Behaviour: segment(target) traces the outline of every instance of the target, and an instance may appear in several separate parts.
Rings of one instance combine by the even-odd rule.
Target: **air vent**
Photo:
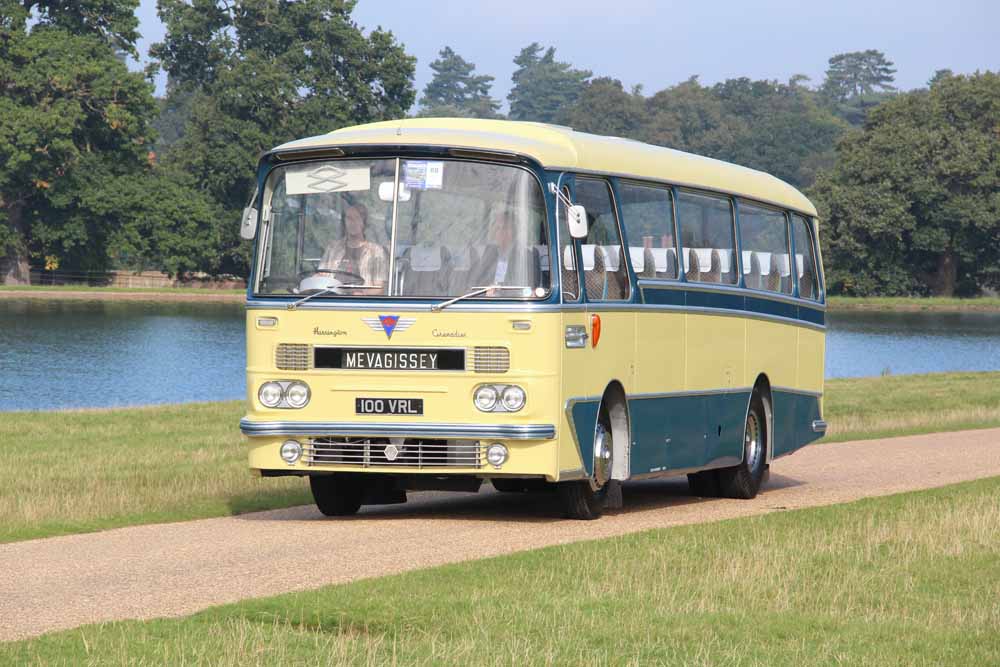
[[[476,373],[506,373],[510,367],[510,354],[508,349],[504,347],[489,347],[481,346],[473,348],[472,352],[473,362],[472,366]]]
[[[303,371],[311,369],[311,346],[306,344],[278,344],[276,351],[276,356],[275,363],[277,368],[281,370],[294,370]]]

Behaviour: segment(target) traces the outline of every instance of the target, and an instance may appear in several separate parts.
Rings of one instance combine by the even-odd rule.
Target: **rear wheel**
[[[572,519],[591,520],[599,518],[602,514],[611,476],[614,449],[612,432],[607,407],[603,404],[595,427],[594,444],[593,475],[587,480],[558,483],[559,496],[565,516]]]
[[[331,474],[333,475],[310,476],[310,486],[314,500],[319,510],[326,516],[346,516],[355,514],[361,506],[365,489],[363,481],[359,476],[348,474]]]
[[[755,389],[752,395],[745,426],[743,460],[738,466],[718,470],[720,491],[722,496],[740,499],[750,499],[756,496],[762,483],[766,466],[765,462],[768,437],[764,406],[760,393]]]

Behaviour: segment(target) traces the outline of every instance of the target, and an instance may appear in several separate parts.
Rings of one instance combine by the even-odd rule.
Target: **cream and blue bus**
[[[773,462],[823,435],[825,295],[815,207],[795,188],[765,173],[661,147],[543,124],[471,119],[407,119],[352,127],[282,145],[261,156],[254,199],[244,212],[241,234],[255,242],[247,299],[247,412],[240,425],[249,442],[249,465],[265,476],[307,476],[318,508],[328,516],[355,514],[362,505],[405,502],[407,490],[442,489],[476,491],[486,479],[499,491],[554,490],[567,517],[591,520],[621,501],[622,481],[686,475],[693,495],[754,498]]]

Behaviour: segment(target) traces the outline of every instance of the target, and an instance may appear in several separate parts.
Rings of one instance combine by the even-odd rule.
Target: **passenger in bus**
[[[388,275],[388,260],[386,251],[380,244],[367,240],[365,235],[368,221],[368,212],[366,207],[359,202],[348,207],[343,213],[343,237],[330,241],[319,265],[318,272],[332,272],[335,278],[348,284],[343,290],[352,294],[384,294],[386,279]],[[344,273],[360,277],[366,287],[350,289],[352,278]]]
[[[494,244],[489,246],[484,250],[480,264],[480,269],[473,282],[476,287],[495,285],[534,287],[538,285],[540,270],[538,259],[533,247],[515,241],[516,231],[514,218],[507,211],[499,211],[494,216],[491,228]]]

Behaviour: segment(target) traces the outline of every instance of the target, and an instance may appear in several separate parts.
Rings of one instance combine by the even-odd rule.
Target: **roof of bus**
[[[586,171],[661,180],[676,184],[711,189],[781,205],[811,215],[817,215],[814,206],[804,195],[792,186],[766,173],[725,162],[668,148],[659,147],[628,139],[581,133],[566,127],[542,123],[458,118],[409,118],[342,128],[326,134],[290,142],[276,148],[274,152],[354,145],[438,146],[508,152],[524,155],[535,160],[545,168]]]

